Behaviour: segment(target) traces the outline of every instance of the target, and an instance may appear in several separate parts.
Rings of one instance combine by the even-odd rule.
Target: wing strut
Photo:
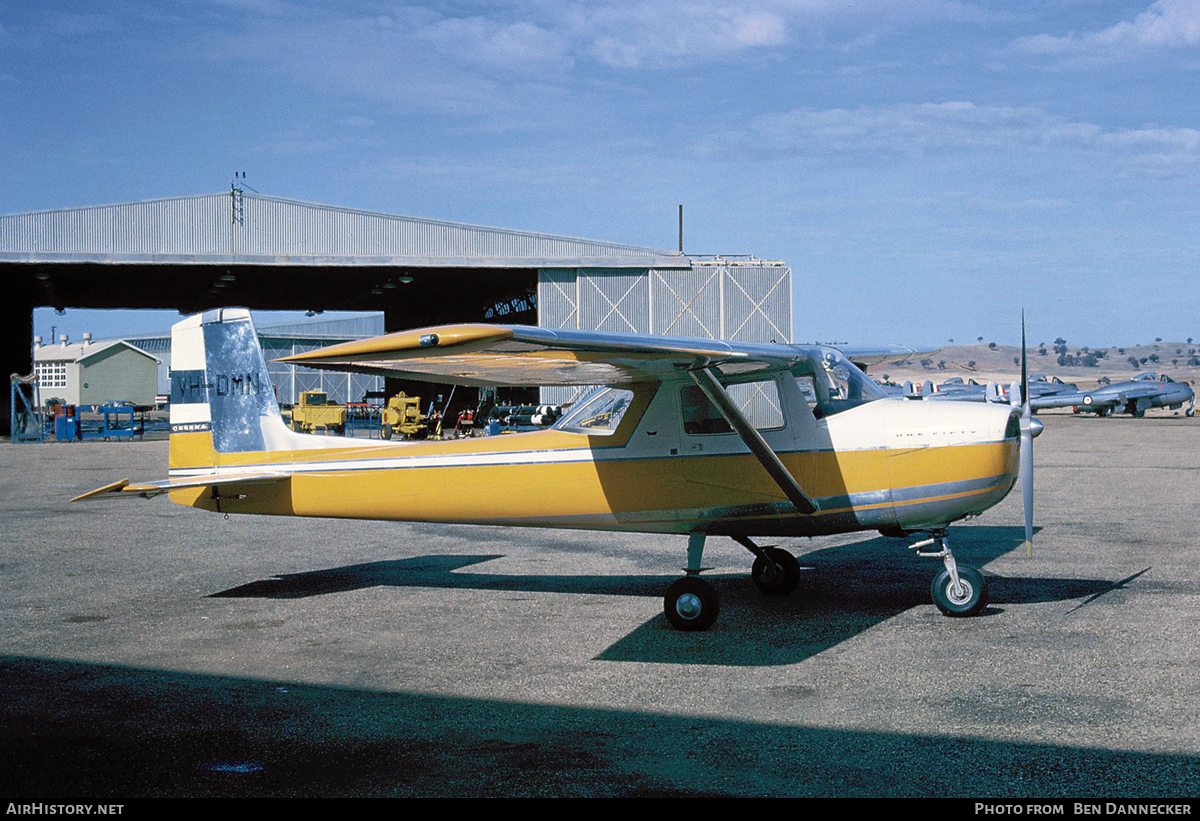
[[[803,490],[759,432],[744,416],[709,368],[701,367],[687,371],[692,379],[723,416],[787,497],[802,514],[812,514],[818,511],[817,505]]]

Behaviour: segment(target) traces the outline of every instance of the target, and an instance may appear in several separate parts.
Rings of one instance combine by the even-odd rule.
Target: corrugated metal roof
[[[311,339],[331,338],[346,339],[365,338],[385,334],[384,314],[377,312],[354,317],[347,317],[332,319],[308,319],[262,326],[257,328],[260,337],[287,337]]]
[[[246,192],[237,199],[228,192],[129,203],[14,214],[0,216],[0,262],[96,262],[119,263],[160,262],[228,264],[232,262],[283,265],[359,265],[475,267],[688,267],[687,258],[677,252],[599,241],[321,205]]]
[[[121,346],[153,360],[160,362],[159,358],[131,343],[124,340],[110,340],[68,344],[52,344],[40,345],[33,350],[33,358],[35,362],[57,362],[61,361],[80,362],[91,358],[115,346]]]

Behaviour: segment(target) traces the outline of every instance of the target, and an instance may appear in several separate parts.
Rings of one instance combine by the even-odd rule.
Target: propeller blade
[[[1034,429],[1028,382],[1026,335],[1024,311],[1022,311],[1022,345],[1020,399],[1012,401],[1022,401],[1020,425],[1020,472],[1025,525],[1025,543],[1028,557],[1032,555],[1033,524],[1033,447]]]
[[[1020,475],[1021,481],[1025,531],[1025,542],[1028,556],[1032,556],[1033,519],[1033,432],[1027,412],[1023,412],[1021,422],[1020,445]]]

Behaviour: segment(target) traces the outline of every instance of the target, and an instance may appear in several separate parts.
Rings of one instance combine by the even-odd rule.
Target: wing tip
[[[77,496],[68,501],[74,502],[96,497],[103,494],[110,493],[118,493],[122,491],[131,484],[130,479],[121,479]]]

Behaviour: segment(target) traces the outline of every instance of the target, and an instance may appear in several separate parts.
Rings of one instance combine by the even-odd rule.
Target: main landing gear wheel
[[[797,559],[789,552],[783,549],[774,547],[764,547],[763,551],[774,564],[770,564],[757,556],[752,564],[752,580],[761,593],[768,595],[786,595],[795,590],[799,583],[801,571]]]
[[[695,576],[688,576],[676,581],[669,586],[664,599],[664,609],[667,620],[675,628],[684,631],[702,631],[710,628],[718,615],[719,605],[717,594],[710,584]]]
[[[973,568],[962,566],[957,568],[961,587],[956,591],[949,570],[944,569],[935,577],[931,590],[933,601],[943,614],[954,617],[964,617],[976,615],[986,606],[988,599],[986,583],[981,573]]]

